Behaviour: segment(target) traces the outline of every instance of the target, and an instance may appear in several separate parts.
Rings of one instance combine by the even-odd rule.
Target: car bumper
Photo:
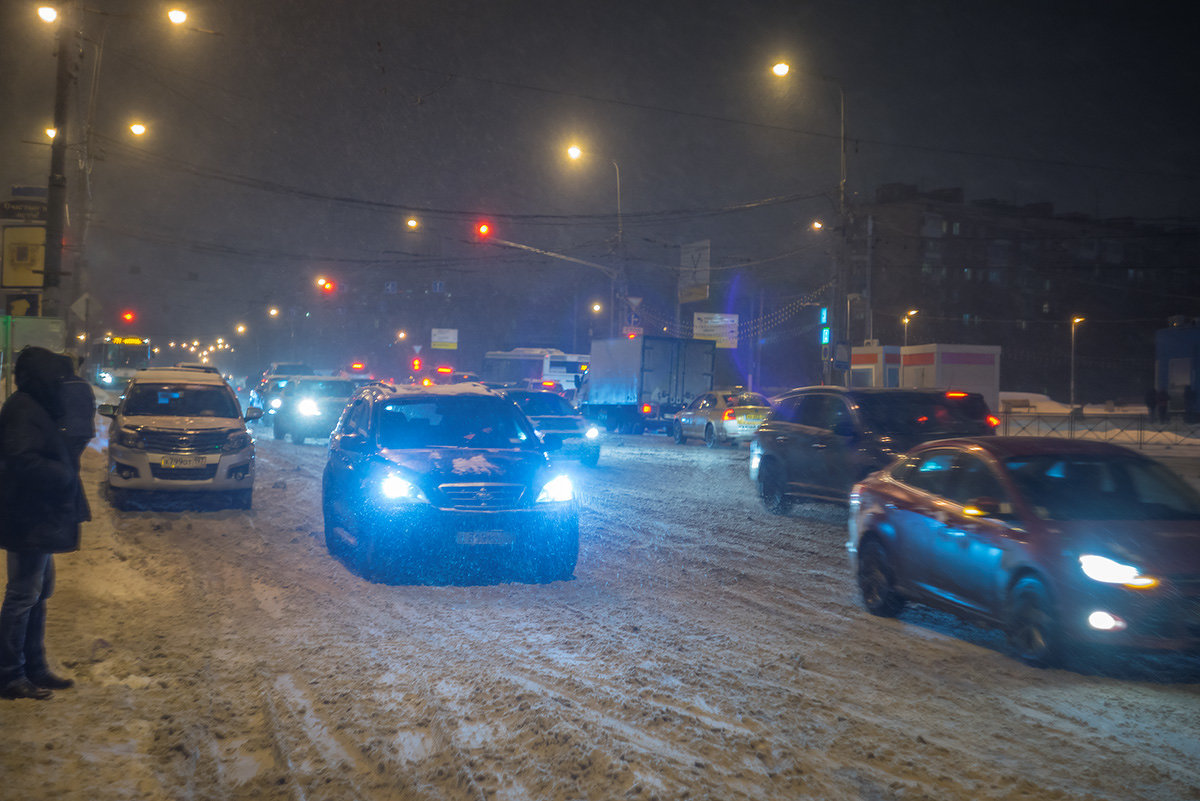
[[[447,510],[427,506],[401,511],[381,510],[371,525],[378,547],[403,553],[433,556],[455,552],[502,553],[535,552],[542,548],[578,542],[578,507],[574,504],[565,504],[558,508],[497,511]]]
[[[1064,624],[1073,638],[1094,644],[1153,650],[1186,651],[1200,651],[1200,594],[1180,591],[1177,585],[1167,585],[1151,590],[1133,590],[1117,587],[1090,588],[1078,594],[1078,598],[1064,614]],[[1200,579],[1194,579],[1188,585],[1200,586]]]
[[[203,460],[203,465],[170,466],[171,459],[181,455],[130,449],[110,444],[108,458],[108,483],[116,489],[170,491],[227,491],[253,488],[255,456],[252,449],[226,454],[187,455],[190,460]]]

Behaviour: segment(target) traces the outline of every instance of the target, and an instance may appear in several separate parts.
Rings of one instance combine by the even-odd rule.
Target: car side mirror
[[[981,496],[968,501],[964,507],[965,512],[973,516],[988,517],[998,517],[1001,513],[1001,504],[997,499],[986,496]]]
[[[257,420],[263,417],[263,409],[252,406],[246,409],[244,419],[248,422]]]
[[[857,435],[853,422],[846,420],[840,420],[834,424],[832,431],[835,435],[839,436],[852,438]]]
[[[104,403],[105,404],[98,404],[97,411],[101,416],[109,418],[114,418],[116,414],[116,407],[114,404]]]
[[[369,444],[366,435],[359,432],[343,434],[338,441],[339,446],[346,450],[361,453],[367,451]]]

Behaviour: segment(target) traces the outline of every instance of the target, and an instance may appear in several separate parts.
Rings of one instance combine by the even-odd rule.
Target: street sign
[[[436,349],[457,349],[458,333],[458,329],[449,329],[435,328],[431,330],[431,348]]]

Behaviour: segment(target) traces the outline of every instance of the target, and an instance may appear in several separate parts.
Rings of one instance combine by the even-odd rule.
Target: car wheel
[[[291,433],[291,439],[294,444],[298,444],[302,445],[306,444],[308,438],[306,436],[295,433]]]
[[[680,421],[675,421],[673,429],[674,440],[676,444],[680,444],[681,445],[685,443],[687,438],[683,433],[682,426]]]
[[[759,491],[767,510],[773,514],[786,514],[791,505],[791,501],[786,494],[786,485],[784,475],[781,468],[773,461],[766,461],[760,464],[758,477]]]
[[[906,600],[896,591],[894,574],[887,558],[886,553],[881,543],[873,538],[862,543],[859,548],[857,578],[864,607],[872,614],[885,617],[895,617],[903,608]]]
[[[237,490],[233,492],[233,508],[243,509],[247,510],[252,509],[253,489]]]
[[[348,552],[348,543],[333,509],[332,503],[326,490],[323,495],[322,509],[323,513],[324,535],[326,547],[330,554],[342,561]]]
[[[545,545],[542,549],[529,554],[529,564],[526,572],[531,582],[547,582],[561,580],[568,580],[572,578],[577,564],[579,547],[578,529],[576,528],[563,534],[554,541]]]
[[[704,438],[705,445],[710,448],[714,448],[717,444],[717,439],[714,428],[710,423],[705,427]]]
[[[600,456],[600,447],[586,450],[579,460],[582,466],[589,467],[596,467]]]
[[[1055,619],[1048,591],[1038,578],[1026,577],[1017,582],[1010,595],[1007,636],[1010,646],[1017,657],[1028,664],[1037,667],[1048,667],[1058,663],[1061,655],[1061,636],[1058,623]]]
[[[113,487],[109,484],[108,491],[109,501],[115,509],[123,511],[130,509],[130,504],[129,491]]]
[[[273,440],[283,440],[287,433],[285,428],[277,415],[273,422]]]

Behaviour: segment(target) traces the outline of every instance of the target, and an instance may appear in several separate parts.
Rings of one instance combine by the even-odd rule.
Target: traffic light
[[[479,221],[475,227],[475,235],[476,241],[483,241],[492,235],[492,227],[489,221]]]
[[[411,361],[411,368],[413,372],[420,372],[422,368],[422,361],[420,357],[413,357]]]
[[[821,307],[819,316],[820,328],[820,344],[827,345],[831,343],[831,329],[829,324],[828,307]]]
[[[318,289],[322,294],[331,295],[335,293],[337,288],[334,280],[324,277],[320,277],[316,279],[315,283]]]
[[[136,313],[131,310],[124,310],[120,316],[123,322],[128,323],[133,323],[136,319]]]

